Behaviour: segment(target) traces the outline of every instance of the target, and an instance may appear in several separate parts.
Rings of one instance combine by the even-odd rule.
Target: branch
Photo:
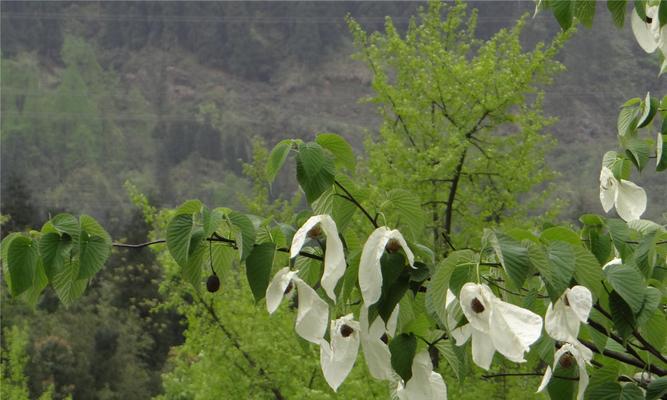
[[[217,325],[235,348],[241,353],[251,367],[257,370],[258,374],[266,380],[270,386],[270,389],[276,400],[284,400],[285,398],[278,387],[274,386],[272,381],[263,368],[258,366],[256,362],[247,352],[242,349],[240,344],[238,341],[224,325],[211,305],[207,304],[198,294],[196,297],[200,304],[203,305]]]
[[[480,376],[484,379],[496,378],[505,377],[532,376],[538,376],[542,377],[544,374],[544,372],[535,372],[531,373],[508,373],[488,374]],[[567,377],[555,375],[552,375],[552,377],[557,379],[578,381],[580,377]]]
[[[365,209],[354,197],[338,180],[334,180],[335,185],[339,187],[346,195],[344,198],[353,203],[356,207],[360,209],[375,228],[378,228],[377,222],[375,220]]]
[[[667,376],[667,371],[663,369],[651,364],[647,364],[640,360],[638,360],[623,353],[618,352],[606,349],[604,349],[601,353],[594,344],[590,342],[580,339],[579,341],[595,353],[602,354],[608,357],[639,368],[644,369],[659,376]]]

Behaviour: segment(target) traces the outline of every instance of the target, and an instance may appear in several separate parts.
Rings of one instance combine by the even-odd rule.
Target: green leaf
[[[201,239],[197,240],[191,240],[187,262],[182,267],[181,273],[185,280],[191,284],[196,290],[199,290],[202,278],[202,268],[204,260],[206,259],[209,252],[208,245],[204,244]],[[196,235],[193,233],[192,239],[203,238],[203,232],[199,231]]]
[[[621,139],[621,141],[626,150],[625,151],[628,158],[637,168],[640,172],[647,165],[651,151],[651,141],[647,140],[642,140],[636,137],[629,136]]]
[[[240,236],[237,236],[236,243],[241,252],[240,253],[240,260],[243,262],[249,255],[252,252],[256,237],[256,232],[251,220],[244,214],[232,210],[228,215],[229,220],[240,232]]]
[[[8,268],[11,294],[16,297],[32,287],[35,277],[39,258],[38,245],[36,241],[24,236],[16,236],[8,244],[6,264]]]
[[[664,312],[662,310],[658,309],[648,320],[643,326],[639,327],[639,330],[643,337],[656,348],[662,349],[667,339],[667,319]]]
[[[87,285],[88,281],[87,279],[77,279],[79,271],[79,261],[66,259],[62,270],[56,273],[51,281],[54,289],[58,297],[63,304],[67,306],[82,295]]]
[[[174,259],[181,267],[185,267],[187,264],[190,251],[191,236],[194,223],[192,214],[180,214],[175,216],[174,216],[167,226],[166,242],[170,253]]]
[[[640,311],[644,302],[646,284],[645,286],[641,273],[635,268],[628,265],[619,264],[617,265],[611,265],[604,269],[604,273],[608,281],[612,286],[629,306],[633,313],[636,314]]]
[[[614,23],[618,28],[622,28],[624,24],[626,10],[627,0],[607,0],[607,7],[611,14]]]
[[[460,382],[462,382],[466,376],[465,351],[463,346],[455,346],[452,340],[440,340],[434,345],[442,355],[458,380]]]
[[[483,240],[483,248],[491,247],[494,251],[498,260],[513,283],[517,288],[522,286],[525,280],[531,271],[531,265],[527,248],[523,246],[519,242],[500,232],[495,232],[485,228]]]
[[[475,254],[469,250],[454,251],[444,260],[439,263],[429,283],[426,293],[426,303],[430,305],[441,321],[444,325],[446,318],[445,302],[447,291],[450,285],[450,280],[452,273],[457,266],[462,265],[467,265],[472,266],[476,265]]]
[[[335,177],[335,169],[333,161],[326,155],[320,145],[316,143],[306,143],[299,146],[299,151],[297,155],[297,179],[301,187],[304,191],[308,202],[311,203],[318,199],[320,195],[333,185]]]
[[[54,277],[57,273],[61,272],[65,264],[65,260],[72,248],[72,238],[68,235],[61,235],[55,232],[49,232],[42,235],[39,242],[39,250],[42,258],[44,269],[49,281],[52,281]]]
[[[658,399],[667,394],[667,377],[662,377],[654,379],[650,382],[646,389],[646,400],[653,400]]]
[[[634,98],[629,100],[622,106],[618,116],[617,122],[618,134],[622,137],[633,134],[636,131],[640,114],[640,109],[641,99],[637,98]]]
[[[253,294],[256,301],[260,301],[265,295],[269,283],[275,252],[275,243],[267,242],[255,246],[245,261],[246,267],[246,276]]]
[[[638,128],[646,127],[653,119],[657,111],[659,104],[657,98],[651,98],[649,93],[647,93],[646,97],[642,105],[642,113],[638,121]]]
[[[405,258],[399,253],[388,254],[386,252],[381,259],[381,269],[383,278],[381,295],[376,308],[378,313],[384,321],[388,321],[390,316],[396,305],[403,297],[409,286],[410,280],[410,272],[406,264]]]
[[[625,258],[630,257],[632,253],[632,249],[627,243],[630,239],[630,231],[626,223],[622,219],[613,218],[606,221],[609,232],[615,248],[621,254],[621,258]]]
[[[51,223],[54,228],[60,233],[64,233],[70,236],[77,241],[80,230],[80,226],[79,222],[75,217],[70,214],[63,213],[57,215],[51,219]]]
[[[391,366],[406,383],[412,376],[412,363],[416,352],[417,340],[413,334],[404,334],[404,333],[394,337],[389,343],[389,349],[391,353]]]
[[[549,2],[553,11],[555,17],[563,30],[569,29],[572,25],[574,14],[574,5],[575,1],[569,0],[550,0]]]
[[[600,264],[593,254],[584,248],[580,247],[574,247],[575,259],[575,267],[574,276],[576,281],[580,284],[587,287],[592,293],[595,298],[599,297],[602,292],[603,288],[602,282],[604,277]]]
[[[662,134],[658,133],[656,143],[656,171],[662,171],[667,169],[667,134]],[[664,120],[667,122],[667,119]]]
[[[618,293],[617,291],[612,291],[609,296],[609,305],[615,329],[622,338],[626,338],[631,335],[635,328],[635,324],[636,322],[632,311],[629,306]]]
[[[572,229],[564,227],[553,227],[548,229],[544,230],[540,236],[540,239],[545,242],[555,241],[559,241],[566,242],[575,246],[581,246],[581,241],[577,233],[575,233]]]
[[[654,231],[646,235],[641,239],[633,254],[633,259],[635,264],[642,273],[646,279],[650,279],[653,275],[653,270],[655,266],[656,258],[656,239],[657,231]]]
[[[632,170],[632,162],[625,157],[626,156],[620,155],[614,151],[608,151],[603,158],[603,166],[605,166],[611,170],[614,176],[618,179],[627,179],[630,177]]]
[[[82,230],[80,235],[79,244],[79,259],[80,263],[78,279],[88,279],[100,270],[108,258],[111,252],[111,245],[102,237],[95,235],[90,235],[87,231]]]
[[[641,20],[646,20],[646,4],[647,0],[634,0],[634,8]]]
[[[667,24],[667,1],[663,0],[661,0],[659,6],[658,14],[659,18],[659,24],[660,28]]]
[[[634,384],[628,383],[621,384],[614,382],[607,382],[598,386],[597,386],[595,391],[591,391],[590,398],[592,400],[600,399],[609,400],[643,400],[644,396],[640,388]]]
[[[659,307],[662,296],[661,292],[657,288],[651,287],[647,287],[645,291],[645,296],[644,303],[637,317],[637,326],[642,327],[654,314]]]
[[[547,248],[547,253],[549,264],[550,274],[546,275],[547,290],[553,302],[557,300],[568,286],[575,270],[575,254],[572,246],[566,242],[554,241]]]
[[[574,1],[574,14],[577,19],[587,28],[591,28],[593,23],[593,19],[595,15],[596,1],[592,0],[587,1]]]
[[[395,226],[403,228],[402,232],[414,240],[422,234],[424,226],[425,216],[419,197],[412,192],[402,189],[395,189],[389,192],[387,201],[383,204],[382,208],[385,212],[394,211],[399,217]]]
[[[201,212],[203,205],[200,200],[192,199],[194,200],[189,200],[180,205],[175,211],[175,214],[196,214]]]
[[[207,207],[203,207],[202,212],[202,225],[205,238],[209,238],[219,227],[223,219],[223,213],[219,209],[209,210]]]
[[[294,143],[293,140],[282,140],[273,148],[269,156],[269,159],[266,166],[266,176],[270,184],[274,181],[277,174],[284,164]]]
[[[572,399],[575,397],[577,390],[577,381],[569,379],[560,379],[557,377],[570,378],[576,378],[578,375],[578,369],[575,362],[569,368],[565,368],[558,364],[555,369],[552,378],[547,386],[547,391],[551,399],[565,400]]]
[[[318,144],[323,148],[331,152],[335,158],[335,163],[337,167],[341,166],[346,168],[352,172],[355,170],[356,158],[352,148],[348,142],[342,137],[336,134],[330,133],[321,133],[316,136],[315,141]]]

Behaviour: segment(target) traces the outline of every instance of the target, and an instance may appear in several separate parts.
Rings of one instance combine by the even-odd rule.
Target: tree
[[[266,380],[271,398],[285,398],[281,390],[270,383],[264,368],[251,359],[217,315],[216,310],[201,294],[202,282],[239,266],[256,301],[266,301],[268,311],[294,315],[279,305],[290,296],[289,307],[296,308],[295,332],[315,351],[319,350],[323,379],[335,391],[354,368],[360,348],[372,377],[389,382],[399,399],[443,398],[447,386],[440,373],[446,364],[462,378],[466,373],[461,366],[471,362],[486,371],[485,379],[515,375],[544,376],[533,389],[546,392],[554,399],[664,397],[667,369],[664,294],[667,264],[667,229],[657,223],[640,219],[647,200],[642,188],[629,181],[632,168],[645,169],[655,148],[656,170],[665,169],[664,127],[653,143],[641,136],[667,115],[667,101],[648,96],[626,102],[619,115],[620,152],[609,152],[603,161],[600,186],[602,204],[607,211],[614,207],[621,219],[589,214],[581,217],[582,228],[546,225],[540,228],[498,229],[492,218],[476,235],[459,227],[464,248],[448,240],[423,244],[419,230],[410,228],[421,204],[413,199],[426,195],[410,184],[415,177],[405,175],[392,195],[396,210],[382,214],[363,199],[390,186],[375,186],[354,175],[356,159],[349,144],[337,134],[318,134],[312,142],[289,138],[278,143],[269,155],[265,173],[271,181],[292,154],[296,163],[296,178],[312,211],[296,214],[288,221],[260,218],[226,208],[208,208],[199,200],[189,200],[173,211],[165,211],[154,218],[166,238],[136,245],[116,243],[92,217],[60,214],[48,221],[40,232],[11,234],[2,241],[2,258],[10,294],[34,301],[49,283],[64,302],[72,302],[104,264],[112,247],[140,248],[165,243],[173,262],[163,262],[168,272],[191,284],[192,301],[198,301],[245,364]],[[442,231],[453,234],[454,201],[448,201],[462,176],[477,129],[490,115],[476,103],[468,109],[473,118],[467,122],[444,115],[437,121],[449,135],[434,135],[440,130],[419,127],[433,139],[456,150],[443,161],[448,166],[436,176],[451,177]],[[439,164],[428,164],[436,158],[411,133],[424,109],[395,103],[391,108],[410,145],[421,151],[401,161],[403,169],[377,168],[375,172],[400,177],[409,160],[427,160],[420,167],[438,170]],[[379,93],[398,99],[393,92],[403,80],[418,80],[421,69],[411,70],[391,56],[386,61],[398,68],[387,82],[380,78]],[[510,362],[524,364],[526,373],[496,373],[495,366]],[[544,124],[530,120],[531,112],[512,114],[530,132]],[[399,155],[396,131],[387,127],[381,131],[393,152]],[[424,97],[435,121],[436,107],[433,98],[402,94],[418,105]],[[490,53],[517,54],[514,46],[489,48]],[[440,102],[444,109],[465,104],[453,98]],[[410,54],[396,35],[390,45]],[[409,28],[407,42],[416,43],[417,28]],[[430,6],[441,28],[439,5]],[[510,95],[512,102],[522,98],[524,89]],[[556,9],[575,3],[547,2]],[[370,43],[371,56],[384,42]],[[193,318],[193,332],[204,319]],[[437,42],[448,42],[448,35],[439,35]],[[478,159],[485,165],[484,146]],[[539,166],[525,160],[516,165]],[[479,67],[492,65],[490,56]],[[660,15],[659,9],[651,9],[651,16]],[[484,106],[485,97],[475,98]]]

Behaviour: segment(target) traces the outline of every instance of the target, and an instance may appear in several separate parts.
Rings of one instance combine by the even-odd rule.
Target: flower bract
[[[614,207],[621,218],[627,221],[639,219],[646,209],[647,197],[644,189],[629,181],[623,179],[619,180],[615,178],[611,170],[607,167],[603,167],[600,176],[600,198],[604,211],[608,212]]]
[[[320,298],[314,289],[297,276],[297,271],[290,271],[287,266],[277,272],[273,279],[267,288],[266,295],[267,310],[271,314],[276,310],[282,301],[286,291],[291,284],[296,286],[298,297],[298,308],[295,329],[298,335],[312,343],[319,344],[325,334],[328,322],[328,313],[329,309],[327,303]]]
[[[364,302],[366,306],[370,306],[377,302],[381,296],[382,282],[383,281],[380,262],[382,256],[388,243],[392,241],[402,248],[406,255],[410,266],[414,266],[414,256],[400,232],[397,230],[391,230],[386,227],[379,227],[370,235],[363,248],[360,260],[358,280]]]
[[[583,400],[585,392],[589,382],[589,379],[586,368],[586,364],[590,364],[593,355],[591,350],[577,341],[573,343],[566,343],[555,353],[553,367],[547,365],[547,368],[537,392],[541,392],[545,390],[556,368],[562,357],[569,357],[574,359],[579,369],[579,383],[578,387],[577,400]]]
[[[383,337],[392,337],[395,335],[399,306],[397,305],[386,324],[378,315],[370,325],[368,319],[368,308],[362,306],[360,313],[361,341],[362,348],[369,371],[372,377],[381,380],[393,380],[396,375],[391,366],[391,355],[387,343],[383,341]]]
[[[556,340],[570,342],[576,342],[579,333],[580,323],[587,323],[588,316],[592,307],[592,295],[589,289],[583,286],[574,286],[572,289],[568,288],[555,304],[549,304],[545,317],[545,329],[548,334]]]
[[[399,381],[396,393],[397,397],[401,400],[447,400],[447,388],[443,378],[439,373],[434,372],[430,356],[427,350],[415,355],[412,365],[412,377],[406,382]]]
[[[524,362],[524,353],[530,350],[530,345],[540,338],[542,327],[542,320],[540,316],[530,311],[509,303],[504,302],[496,297],[488,286],[483,284],[466,283],[461,289],[459,301],[463,312],[470,323],[462,328],[456,345],[462,345],[472,336],[472,345],[473,361],[482,368],[488,370],[495,352],[497,351],[510,360],[516,362]]]
[[[332,300],[336,301],[336,297],[334,290],[339,280],[344,274],[346,267],[344,248],[341,240],[338,235],[338,231],[335,223],[329,215],[324,214],[310,217],[299,229],[294,235],[290,249],[290,257],[293,258],[297,256],[308,238],[310,232],[319,227],[326,236],[326,249],[324,257],[324,269],[321,281],[321,286]]]
[[[320,361],[325,380],[335,392],[345,379],[353,367],[356,359],[360,342],[360,327],[359,322],[353,320],[353,315],[349,314],[331,322],[330,332],[331,344],[323,339],[320,344]]]

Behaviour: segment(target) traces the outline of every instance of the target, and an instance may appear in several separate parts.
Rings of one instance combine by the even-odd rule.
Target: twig
[[[536,372],[532,373],[508,373],[488,374],[480,376],[484,379],[497,378],[504,377],[527,376],[542,376],[545,374],[542,372]],[[567,377],[555,375],[552,375],[552,377],[557,379],[578,381],[580,377]]]
[[[356,207],[360,209],[375,228],[378,228],[378,225],[376,221],[354,197],[338,180],[334,180],[335,185],[339,187],[345,193],[347,197],[343,197],[349,201],[353,203]]]

